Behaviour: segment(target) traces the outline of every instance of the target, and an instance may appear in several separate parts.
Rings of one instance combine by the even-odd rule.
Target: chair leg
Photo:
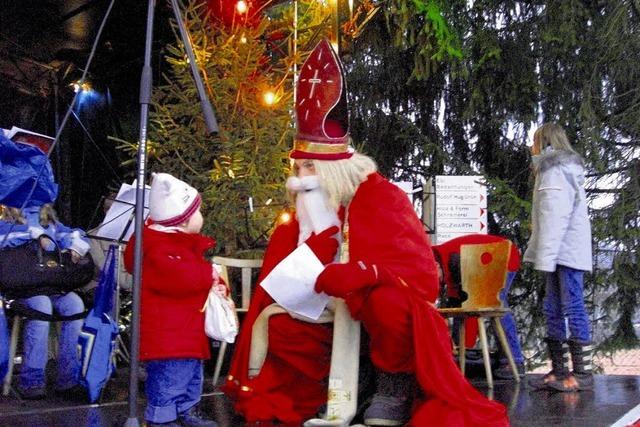
[[[327,408],[327,419],[341,419],[346,426],[350,426],[350,421],[355,417],[357,410],[359,358],[361,324],[352,318],[345,302],[340,299],[335,299],[333,342],[330,363]]]
[[[499,341],[506,356],[516,382],[520,383],[520,376],[517,370],[517,368],[503,328],[499,318],[494,316],[493,320],[494,326],[498,335]]]
[[[459,329],[459,336],[458,353],[460,369],[464,377],[465,374],[466,354],[466,347],[465,343],[466,337],[465,338],[466,332],[464,318],[462,318],[462,322],[460,322]]]
[[[220,346],[216,363],[214,370],[213,381],[213,387],[216,388],[222,366],[223,361],[227,346],[227,342],[223,341],[220,344]]]
[[[3,396],[8,396],[10,392],[16,352],[21,320],[20,316],[14,316],[12,329],[10,341],[9,356],[8,365],[8,369],[3,381],[3,388],[2,392]]]
[[[488,386],[489,388],[493,388],[493,379],[492,375],[487,336],[486,330],[484,322],[484,318],[478,316],[479,333],[484,364]]]

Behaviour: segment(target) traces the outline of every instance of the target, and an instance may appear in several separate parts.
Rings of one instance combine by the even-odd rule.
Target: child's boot
[[[553,389],[564,392],[570,392],[584,390],[592,390],[594,382],[591,359],[593,347],[591,343],[581,343],[575,340],[571,339],[569,345],[573,367],[573,373],[563,380],[558,380],[554,381],[549,384]]]
[[[178,415],[178,419],[181,425],[187,427],[218,427],[218,424],[214,421],[209,419],[203,418],[201,413],[194,406],[188,410]]]
[[[529,381],[529,385],[535,389],[539,390],[544,389],[549,389],[552,382],[565,380],[569,375],[569,347],[566,342],[550,338],[544,338],[547,344],[552,366],[552,370],[541,378],[534,378]]]

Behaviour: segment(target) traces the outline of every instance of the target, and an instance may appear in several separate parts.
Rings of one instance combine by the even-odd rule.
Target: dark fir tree
[[[481,174],[488,178],[489,190],[489,232],[509,237],[524,251],[529,234],[531,176],[527,140],[532,129],[545,121],[556,121],[567,129],[571,142],[585,158],[590,179],[587,190],[593,203],[590,212],[593,224],[594,274],[588,275],[585,294],[601,349],[613,349],[638,344],[632,322],[640,294],[636,255],[639,239],[640,184],[639,180],[640,92],[637,85],[640,71],[636,64],[640,54],[640,16],[637,2],[620,0],[603,2],[569,0],[544,2],[494,1],[449,1],[394,0],[377,3],[382,6],[356,40],[346,60],[352,103],[354,137],[379,163],[385,174],[417,184],[436,174]],[[525,265],[510,296],[528,349],[535,350],[544,330],[542,312],[543,278]],[[609,257],[612,268],[600,262]]]

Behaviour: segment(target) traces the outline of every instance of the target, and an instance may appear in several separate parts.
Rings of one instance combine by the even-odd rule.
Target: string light
[[[86,81],[81,84],[79,79],[78,81],[71,83],[69,86],[73,87],[74,92],[76,93],[80,91],[82,91],[87,92],[91,90],[91,85]]]
[[[236,7],[235,5],[236,10],[239,14],[243,14],[247,12],[248,8],[248,7],[247,3],[243,0],[239,0],[238,2],[237,0]]]
[[[280,214],[279,219],[280,223],[286,223],[290,221],[291,219],[291,215],[289,212],[285,211]]]
[[[268,90],[264,92],[262,96],[264,104],[268,106],[273,106],[276,102],[276,95],[272,90]]]

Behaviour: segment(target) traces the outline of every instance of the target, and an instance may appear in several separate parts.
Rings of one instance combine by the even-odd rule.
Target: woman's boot
[[[558,391],[569,392],[584,390],[589,390],[593,389],[594,380],[593,377],[592,364],[591,360],[593,347],[591,343],[581,343],[572,339],[568,342],[571,355],[573,367],[573,372],[567,378],[550,382],[549,386]]]
[[[549,389],[551,383],[559,380],[563,380],[569,376],[569,347],[567,343],[551,338],[545,338],[548,347],[549,355],[552,365],[552,370],[541,378],[534,378],[529,381],[529,385],[535,389],[539,390],[544,389]]]
[[[401,426],[408,422],[410,416],[411,398],[415,390],[415,380],[413,375],[406,373],[390,373],[381,371],[377,371],[377,389],[370,405],[364,413],[364,423],[368,426]]]

